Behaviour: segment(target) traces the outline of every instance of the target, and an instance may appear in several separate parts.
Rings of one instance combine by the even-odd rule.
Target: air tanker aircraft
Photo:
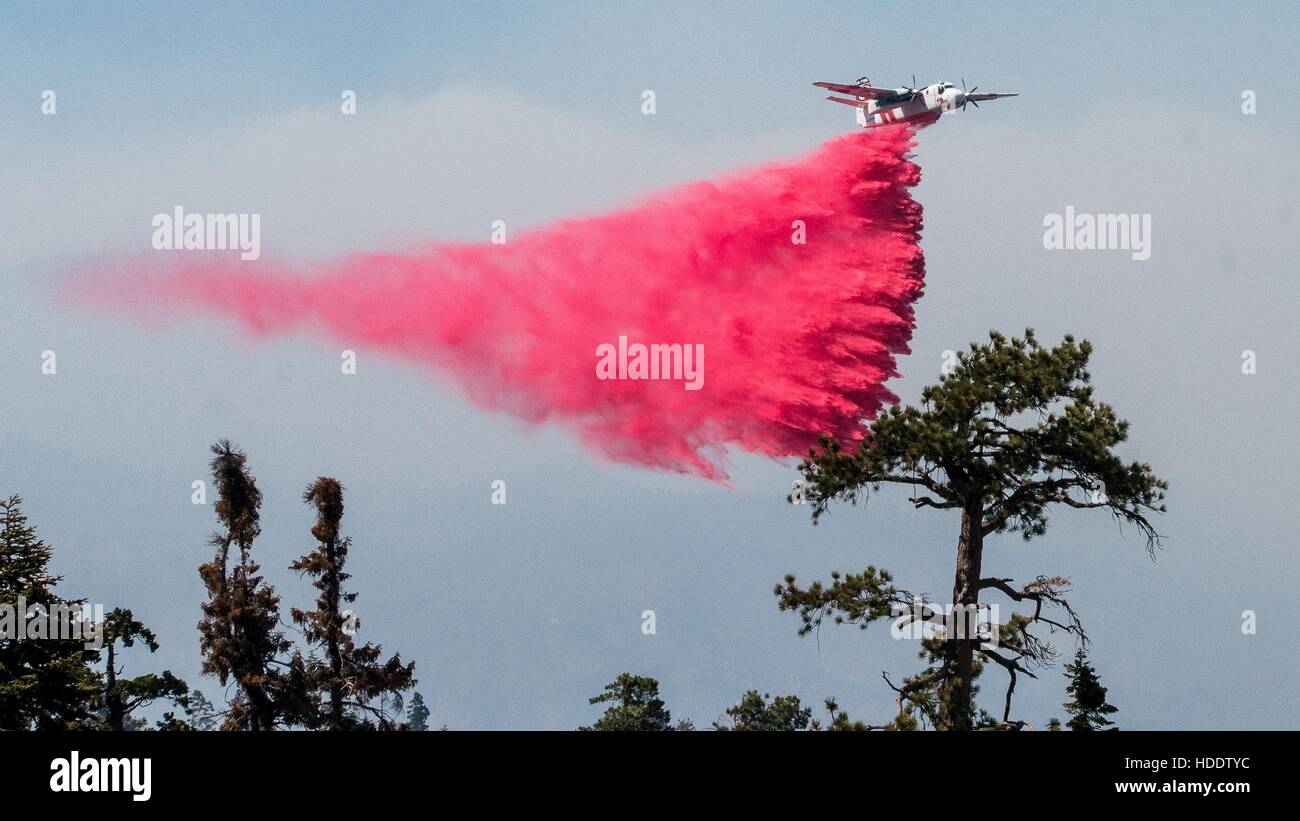
[[[950,82],[939,82],[920,89],[907,87],[889,89],[873,86],[867,77],[862,77],[854,85],[816,81],[815,86],[853,97],[828,96],[827,100],[855,107],[857,111],[857,122],[863,128],[873,128],[901,123],[926,124],[934,122],[945,112],[965,108],[968,103],[978,108],[978,102],[1017,95],[1019,93],[977,93],[978,85],[967,91],[963,78],[961,90]]]

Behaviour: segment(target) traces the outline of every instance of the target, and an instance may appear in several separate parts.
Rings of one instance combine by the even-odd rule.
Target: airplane
[[[868,78],[862,77],[852,85],[827,82],[815,82],[814,86],[852,97],[827,96],[828,100],[857,108],[857,123],[866,129],[904,123],[927,125],[936,121],[945,111],[965,110],[967,103],[979,108],[979,102],[1005,97],[1018,96],[1018,93],[977,93],[978,85],[967,91],[963,78],[961,90],[949,82],[935,83],[923,88],[903,87],[891,89],[873,86]]]

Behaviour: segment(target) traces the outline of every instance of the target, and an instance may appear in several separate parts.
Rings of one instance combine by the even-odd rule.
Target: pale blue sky
[[[357,377],[340,378],[335,347],[304,336],[256,344],[217,320],[157,328],[69,308],[49,287],[72,259],[141,247],[152,214],[178,204],[263,213],[263,248],[299,259],[403,241],[481,238],[498,214],[528,225],[609,207],[660,187],[803,150],[852,127],[852,113],[824,102],[812,80],[959,81],[1024,95],[945,119],[920,137],[928,285],[897,393],[909,400],[937,376],[942,354],[996,328],[1092,338],[1098,394],[1133,422],[1129,454],[1171,480],[1167,550],[1152,564],[1135,535],[1086,512],[1059,513],[1045,539],[991,541],[985,567],[1003,576],[1069,575],[1122,727],[1297,728],[1296,546],[1297,254],[1295,51],[1300,15],[1295,4],[311,4],[135,4],[120,8],[7,4],[0,18],[0,291],[0,493],[23,492],[72,594],[136,610],[164,643],[155,660],[217,696],[216,683],[199,677],[196,624],[212,509],[189,504],[190,482],[205,475],[208,443],[225,435],[246,448],[267,500],[257,554],[288,606],[310,602],[312,589],[284,567],[311,547],[301,489],[320,472],[336,475],[349,487],[347,518],[364,637],[413,659],[435,722],[458,728],[568,728],[596,717],[586,698],[624,669],[658,676],[673,714],[707,725],[748,688],[838,700],[856,717],[880,722],[893,708],[878,672],[915,670],[914,647],[879,630],[824,629],[819,644],[796,636],[797,619],[777,612],[770,587],[789,571],[806,580],[876,564],[917,590],[949,588],[957,522],[886,492],[864,509],[837,508],[818,529],[784,502],[792,467],[738,456],[735,490],[594,460],[563,432],[473,410],[447,383],[363,350]],[[1043,251],[1041,218],[1070,204],[1087,211],[1152,213],[1153,257]],[[1017,688],[1017,715],[1041,725],[1066,700],[1058,670]],[[342,88],[359,92],[359,116],[345,121],[336,108]],[[490,481],[508,481],[508,505],[489,505]],[[658,636],[640,635],[641,610],[657,610]],[[38,113],[44,88],[58,91],[58,115]],[[41,376],[39,355],[56,349],[60,373]],[[640,92],[655,89],[659,113],[641,116]],[[1244,609],[1257,611],[1259,636],[1240,634]],[[1259,373],[1239,373],[1242,350],[1257,351]],[[1258,93],[1258,114],[1241,114],[1242,90]],[[984,703],[997,703],[1003,680],[991,672]]]

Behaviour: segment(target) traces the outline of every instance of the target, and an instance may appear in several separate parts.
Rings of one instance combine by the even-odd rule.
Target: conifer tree
[[[357,647],[351,635],[360,628],[360,620],[342,606],[353,603],[358,594],[345,591],[343,585],[351,575],[344,570],[351,540],[338,532],[343,514],[343,488],[335,478],[319,477],[305,492],[303,501],[316,508],[317,518],[311,532],[318,542],[317,549],[294,562],[289,568],[313,578],[313,586],[319,590],[315,611],[291,610],[292,620],[301,627],[308,643],[321,652],[323,658],[313,657],[307,668],[309,685],[322,704],[321,725],[335,731],[372,726],[379,729],[396,729],[400,724],[387,712],[390,701],[400,711],[402,692],[414,686],[414,663],[402,664],[400,653],[381,663],[382,647],[368,643]]]
[[[211,470],[219,499],[214,507],[223,530],[210,537],[216,555],[198,568],[210,598],[203,605],[199,626],[203,673],[215,675],[223,685],[233,682],[239,690],[226,711],[223,729],[272,730],[279,723],[289,723],[302,713],[302,664],[278,658],[292,647],[278,629],[279,597],[260,574],[260,566],[250,557],[254,540],[260,533],[261,493],[247,467],[247,456],[224,439],[212,446]]]
[[[808,729],[811,721],[811,708],[802,707],[799,697],[793,695],[779,696],[773,699],[767,694],[760,695],[757,690],[748,690],[739,702],[726,710],[726,714],[732,721],[731,727],[715,721],[715,730],[756,731],[795,731]]]
[[[412,696],[407,715],[407,723],[410,731],[427,731],[430,713],[420,693],[416,692]]]
[[[984,540],[993,533],[1018,532],[1026,541],[1047,531],[1049,506],[1104,510],[1140,531],[1152,556],[1160,539],[1147,516],[1164,510],[1165,483],[1145,464],[1123,462],[1112,449],[1127,439],[1128,425],[1109,405],[1095,401],[1087,367],[1092,345],[1066,336],[1060,345],[1047,350],[1028,329],[1023,339],[1010,339],[992,331],[989,342],[960,353],[953,370],[922,391],[922,407],[895,405],[872,422],[867,440],[851,451],[826,436],[801,465],[814,524],[834,500],[857,502],[867,490],[890,482],[911,488],[914,507],[960,512],[952,606],[977,612],[982,591],[997,592],[1032,611],[1014,614],[999,628],[1000,643],[995,649],[976,635],[927,636],[921,644],[928,668],[896,685],[884,678],[898,694],[901,710],[911,706],[926,723],[941,729],[972,729],[987,723],[973,704],[975,682],[986,663],[1004,670],[1008,683],[1000,725],[1019,728],[1010,718],[1011,698],[1019,675],[1035,676],[1034,668],[1053,662],[1057,651],[1033,631],[1036,626],[1065,631],[1084,644],[1088,638],[1067,599],[1069,579],[1042,576],[1017,588],[1009,578],[983,575]],[[862,574],[832,575],[832,583],[800,587],[792,575],[775,588],[781,610],[794,610],[802,617],[801,636],[818,628],[826,617],[863,627],[913,606],[918,598],[894,585],[889,573],[870,567]],[[923,619],[943,623],[934,614]]]
[[[149,674],[127,679],[121,678],[122,670],[118,667],[117,646],[119,642],[125,647],[133,647],[138,639],[151,653],[157,651],[158,645],[155,634],[142,623],[136,620],[130,609],[115,608],[105,619],[102,628],[105,665],[103,689],[97,696],[104,722],[108,729],[121,731],[126,728],[135,710],[163,698],[182,704],[188,695],[188,685],[169,671],[164,671],[160,674]]]
[[[192,689],[187,695],[174,699],[176,705],[182,709],[184,717],[177,716],[174,711],[165,712],[162,719],[157,722],[157,729],[161,731],[210,731],[218,729],[218,712],[208,699],[197,689]]]
[[[84,639],[47,635],[37,638],[23,637],[23,626],[18,623],[30,616],[46,620],[61,609],[79,610],[84,600],[66,600],[53,591],[62,578],[48,571],[53,549],[38,537],[22,510],[22,497],[16,495],[0,499],[0,617],[0,730],[53,729],[74,729],[93,726],[92,702],[98,690],[98,677],[91,666],[99,660],[99,651],[87,648]],[[88,625],[81,623],[82,635]]]
[[[1107,688],[1102,686],[1094,668],[1087,658],[1086,653],[1081,647],[1076,653],[1074,661],[1065,665],[1065,672],[1068,679],[1067,692],[1074,699],[1063,705],[1071,717],[1065,725],[1072,731],[1093,731],[1105,729],[1114,723],[1107,717],[1119,710],[1107,702]]]
[[[590,704],[610,704],[604,714],[592,726],[578,728],[587,731],[669,731],[674,729],[669,711],[659,696],[659,682],[652,677],[622,673],[611,683],[605,686],[603,693],[589,699]]]

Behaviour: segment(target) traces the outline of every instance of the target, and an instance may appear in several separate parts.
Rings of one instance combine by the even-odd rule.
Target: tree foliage
[[[399,655],[381,661],[382,648],[373,644],[356,645],[352,637],[361,622],[342,608],[357,598],[343,586],[350,576],[344,569],[351,541],[338,533],[343,510],[343,488],[334,478],[320,477],[308,489],[303,499],[315,508],[317,548],[289,566],[312,579],[319,593],[314,611],[291,610],[309,648],[305,657],[280,628],[279,596],[264,579],[251,551],[260,531],[261,494],[243,453],[225,439],[212,446],[211,470],[218,497],[215,510],[221,529],[209,539],[214,555],[198,569],[208,594],[198,626],[203,671],[233,690],[220,710],[170,671],[125,677],[121,651],[141,644],[152,653],[158,649],[157,636],[127,608],[116,608],[97,625],[82,618],[82,600],[62,599],[53,590],[62,579],[48,571],[52,550],[26,521],[18,495],[0,501],[0,730],[102,728],[117,730],[146,729],[142,708],[165,698],[176,707],[156,722],[160,730],[220,729],[265,731],[283,727],[346,729],[401,729],[402,692],[414,685],[414,663],[403,663]],[[413,712],[427,728],[428,711],[421,700]],[[31,624],[40,625],[40,637],[24,636]]]
[[[54,591],[63,578],[49,571],[53,548],[39,538],[22,510],[22,496],[15,495],[0,499],[0,606],[5,607],[3,619],[9,622],[0,629],[0,730],[50,729],[76,729],[95,725],[92,700],[99,690],[99,677],[91,666],[99,661],[99,652],[80,638],[59,637],[22,638],[18,621],[28,619],[29,612],[42,619],[62,610],[79,611],[84,600],[64,599]]]
[[[126,729],[136,710],[160,699],[167,699],[183,705],[188,697],[188,684],[168,671],[157,674],[151,673],[131,678],[122,678],[122,668],[118,666],[117,646],[119,642],[124,648],[134,647],[138,640],[151,652],[156,652],[159,646],[155,634],[141,622],[136,619],[130,609],[116,608],[106,616],[102,627],[105,665],[102,689],[96,696],[103,720],[108,729],[119,730]]]
[[[714,728],[718,730],[753,731],[795,731],[808,729],[811,721],[811,708],[802,707],[799,697],[792,695],[780,696],[773,698],[767,694],[761,694],[756,690],[748,690],[739,702],[725,711],[731,722],[731,726],[715,721]]]
[[[1164,511],[1165,483],[1153,474],[1148,464],[1123,462],[1112,449],[1127,439],[1129,426],[1108,404],[1095,402],[1087,366],[1093,346],[1067,335],[1059,346],[1043,349],[1031,328],[1021,340],[990,332],[990,342],[958,354],[954,370],[921,392],[923,408],[894,405],[871,424],[869,443],[848,454],[837,441],[827,440],[800,467],[808,484],[814,522],[825,513],[831,500],[857,502],[868,488],[890,483],[912,486],[914,506],[961,510],[978,501],[981,533],[1019,532],[1026,541],[1047,531],[1049,504],[1056,503],[1082,509],[1102,508],[1137,527],[1153,550],[1159,538],[1147,515]]]
[[[399,654],[381,662],[382,647],[368,643],[357,647],[351,634],[360,628],[360,620],[342,606],[353,603],[358,596],[342,587],[350,575],[344,570],[351,540],[339,534],[344,507],[342,485],[334,478],[320,477],[304,492],[304,501],[316,509],[317,519],[310,532],[319,541],[316,549],[291,564],[290,568],[312,578],[318,593],[315,610],[291,609],[292,620],[303,629],[304,637],[314,651],[306,666],[309,685],[322,705],[319,723],[330,730],[355,729],[367,724],[379,729],[395,729],[400,725],[387,710],[390,701],[398,712],[402,705],[401,693],[414,685],[414,663],[403,664]]]
[[[1073,662],[1065,664],[1065,672],[1068,679],[1067,693],[1074,698],[1063,705],[1070,717],[1066,724],[1071,731],[1091,731],[1115,728],[1108,716],[1117,712],[1117,708],[1107,702],[1107,688],[1102,686],[1094,668],[1088,660],[1084,650],[1079,648]]]
[[[605,686],[603,693],[589,699],[590,704],[610,704],[603,715],[591,727],[580,727],[579,730],[604,731],[673,731],[670,712],[660,698],[658,681],[651,677],[622,673],[614,681]]]
[[[177,706],[181,708],[184,717],[179,716],[173,711],[165,712],[157,724],[157,729],[161,731],[213,731],[219,728],[221,714],[207,698],[198,689],[193,689],[185,696],[173,699]]]
[[[914,507],[958,511],[961,517],[952,605],[979,608],[981,591],[996,592],[1031,609],[1000,625],[1001,642],[995,649],[974,636],[944,635],[921,643],[926,669],[896,685],[884,677],[899,696],[900,709],[912,707],[923,722],[942,729],[973,729],[984,725],[1020,727],[1009,715],[1017,678],[1055,660],[1056,649],[1032,630],[1037,626],[1065,632],[1084,644],[1088,638],[1067,598],[1069,579],[1041,576],[1017,588],[1011,579],[982,575],[983,542],[990,534],[1019,533],[1025,541],[1046,533],[1051,505],[1109,511],[1118,521],[1136,526],[1153,558],[1160,539],[1148,516],[1163,511],[1166,485],[1145,463],[1124,462],[1113,450],[1127,438],[1129,425],[1108,405],[1095,400],[1087,366],[1093,347],[1066,336],[1059,346],[1043,348],[1031,330],[1012,340],[992,331],[989,341],[959,354],[954,369],[921,392],[921,407],[895,405],[873,421],[867,441],[850,452],[839,442],[825,437],[800,466],[815,525],[834,500],[855,503],[887,483],[909,487]],[[818,629],[826,618],[863,627],[915,602],[917,597],[896,587],[888,573],[869,567],[862,575],[832,575],[831,583],[800,587],[792,575],[775,589],[781,609],[798,613],[801,636]],[[1001,667],[1009,678],[1001,721],[984,718],[974,705],[975,682],[987,663]]]
[[[422,696],[419,692],[415,692],[408,707],[407,718],[408,727],[412,731],[427,731],[430,711],[426,705]]]
[[[219,497],[214,509],[223,529],[209,539],[215,550],[214,558],[198,568],[210,598],[203,605],[199,626],[203,673],[215,675],[222,684],[234,683],[238,690],[226,713],[223,728],[265,731],[315,713],[305,687],[306,672],[300,658],[286,662],[280,657],[293,647],[279,628],[279,597],[260,574],[260,567],[251,557],[253,542],[261,532],[260,519],[262,496],[248,467],[246,455],[224,439],[212,446],[211,472]]]

